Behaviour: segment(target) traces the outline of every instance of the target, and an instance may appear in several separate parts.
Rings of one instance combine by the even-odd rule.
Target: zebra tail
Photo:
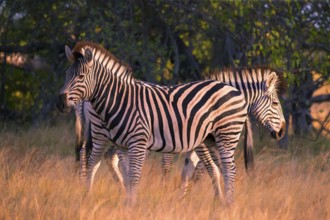
[[[76,118],[75,123],[76,143],[75,150],[75,173],[81,172],[80,171],[80,163],[81,157],[80,152],[83,147],[83,137],[84,131],[83,127],[84,121],[82,117],[82,109],[80,103],[79,105],[75,106],[75,114]]]
[[[84,133],[83,124],[84,126],[84,121],[79,107],[78,106],[75,110],[76,120],[75,124],[76,140],[75,154],[76,162],[79,162],[80,160],[80,150],[81,150],[83,146]]]
[[[254,157],[253,152],[253,135],[251,123],[248,117],[245,123],[246,127],[245,132],[246,130],[246,132],[244,140],[244,157],[245,167],[248,174],[248,175],[253,176],[255,175]]]

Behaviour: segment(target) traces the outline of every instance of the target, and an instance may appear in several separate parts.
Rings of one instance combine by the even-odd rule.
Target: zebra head
[[[271,72],[268,76],[266,76],[264,81],[261,87],[261,96],[254,101],[251,107],[250,111],[265,128],[270,132],[272,137],[277,140],[281,139],[284,135],[286,130],[286,124],[281,105],[278,96],[276,87],[279,82],[277,81],[279,80],[277,75],[275,72]]]
[[[71,63],[70,67],[66,70],[66,77],[64,85],[60,91],[57,107],[61,112],[67,112],[82,100],[87,100],[91,95],[95,85],[93,82],[93,54],[91,48],[82,48],[74,49],[72,53],[71,49],[67,46],[65,46],[65,50],[67,58]]]

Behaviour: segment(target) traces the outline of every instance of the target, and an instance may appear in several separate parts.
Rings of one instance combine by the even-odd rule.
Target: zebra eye
[[[83,80],[85,76],[85,75],[82,74],[78,76],[79,81],[80,80]]]
[[[278,107],[279,103],[277,100],[274,100],[272,104],[274,108]]]

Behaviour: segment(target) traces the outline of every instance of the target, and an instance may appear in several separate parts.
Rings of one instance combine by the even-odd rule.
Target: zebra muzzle
[[[68,107],[67,102],[67,94],[65,93],[61,94],[60,94],[58,98],[58,100],[56,106],[58,110],[62,113],[66,113],[70,112],[71,108]]]
[[[273,139],[277,139],[277,136],[275,131],[271,131],[271,136]]]
[[[281,123],[281,128],[277,135],[277,140],[279,140],[284,137],[284,136],[286,132],[286,123],[284,122]]]
[[[280,128],[279,132],[273,131],[271,131],[271,137],[277,140],[279,140],[283,138],[286,132],[286,124],[282,122],[281,128]]]

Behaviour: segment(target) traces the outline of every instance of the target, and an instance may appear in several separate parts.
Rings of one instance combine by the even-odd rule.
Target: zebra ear
[[[269,92],[273,91],[275,89],[278,78],[277,74],[274,72],[273,72],[267,77],[266,82],[266,91]]]
[[[85,50],[85,56],[84,54],[85,59],[89,62],[91,62],[93,57],[92,51],[88,48]]]
[[[65,46],[65,51],[67,58],[70,62],[74,62],[74,56],[70,48],[66,45]]]

